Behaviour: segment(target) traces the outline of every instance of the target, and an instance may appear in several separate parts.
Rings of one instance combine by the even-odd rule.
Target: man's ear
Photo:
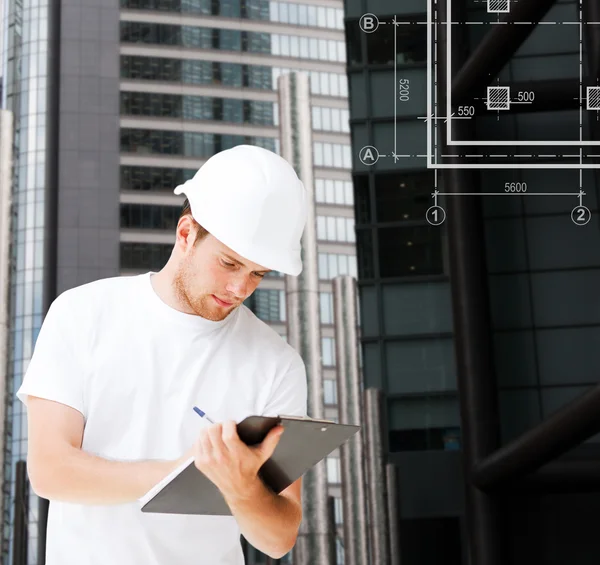
[[[176,230],[176,245],[181,247],[182,251],[186,251],[188,247],[194,244],[196,234],[190,216],[186,215],[181,218],[178,222]]]

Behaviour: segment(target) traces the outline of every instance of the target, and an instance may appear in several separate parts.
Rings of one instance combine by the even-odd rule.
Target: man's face
[[[247,297],[251,295],[269,269],[243,258],[209,234],[194,246],[194,233],[188,238],[190,242],[185,250],[174,279],[174,288],[178,298],[196,314],[208,320],[219,321],[227,317],[233,310],[241,305]]]

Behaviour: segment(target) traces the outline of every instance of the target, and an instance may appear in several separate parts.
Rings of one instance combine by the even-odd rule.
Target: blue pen
[[[213,425],[215,423],[205,412],[198,408],[199,407],[194,406],[193,409],[200,417],[204,418]]]

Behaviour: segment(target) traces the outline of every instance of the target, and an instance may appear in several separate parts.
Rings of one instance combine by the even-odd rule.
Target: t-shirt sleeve
[[[298,416],[307,416],[307,382],[306,371],[304,362],[298,353],[294,351],[293,359],[287,370],[283,371],[277,377],[273,385],[271,393],[262,415],[271,416],[283,415]]]
[[[83,389],[83,375],[78,348],[77,335],[77,324],[74,320],[75,309],[68,296],[63,292],[51,305],[44,319],[34,347],[34,351],[28,366],[22,383],[16,394],[18,399],[26,405],[28,395],[34,396],[58,402],[69,406],[84,414]]]

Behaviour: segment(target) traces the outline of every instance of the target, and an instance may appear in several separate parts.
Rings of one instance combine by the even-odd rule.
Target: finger
[[[263,462],[267,460],[271,457],[277,446],[280,440],[282,434],[284,430],[283,426],[278,425],[271,429],[265,438],[255,449],[260,455]]]
[[[237,430],[237,425],[235,421],[230,420],[223,423],[222,432],[222,438],[223,442],[229,451],[233,453],[239,453],[243,449],[245,445],[239,437]]]
[[[199,435],[197,442],[197,448],[195,461],[197,467],[207,464],[211,460],[212,454],[212,447],[209,436],[206,430]]]
[[[222,424],[220,423],[210,427],[207,431],[207,434],[210,440],[212,450],[213,458],[216,460],[220,460],[226,455],[228,451],[227,447],[223,441],[222,434]]]

